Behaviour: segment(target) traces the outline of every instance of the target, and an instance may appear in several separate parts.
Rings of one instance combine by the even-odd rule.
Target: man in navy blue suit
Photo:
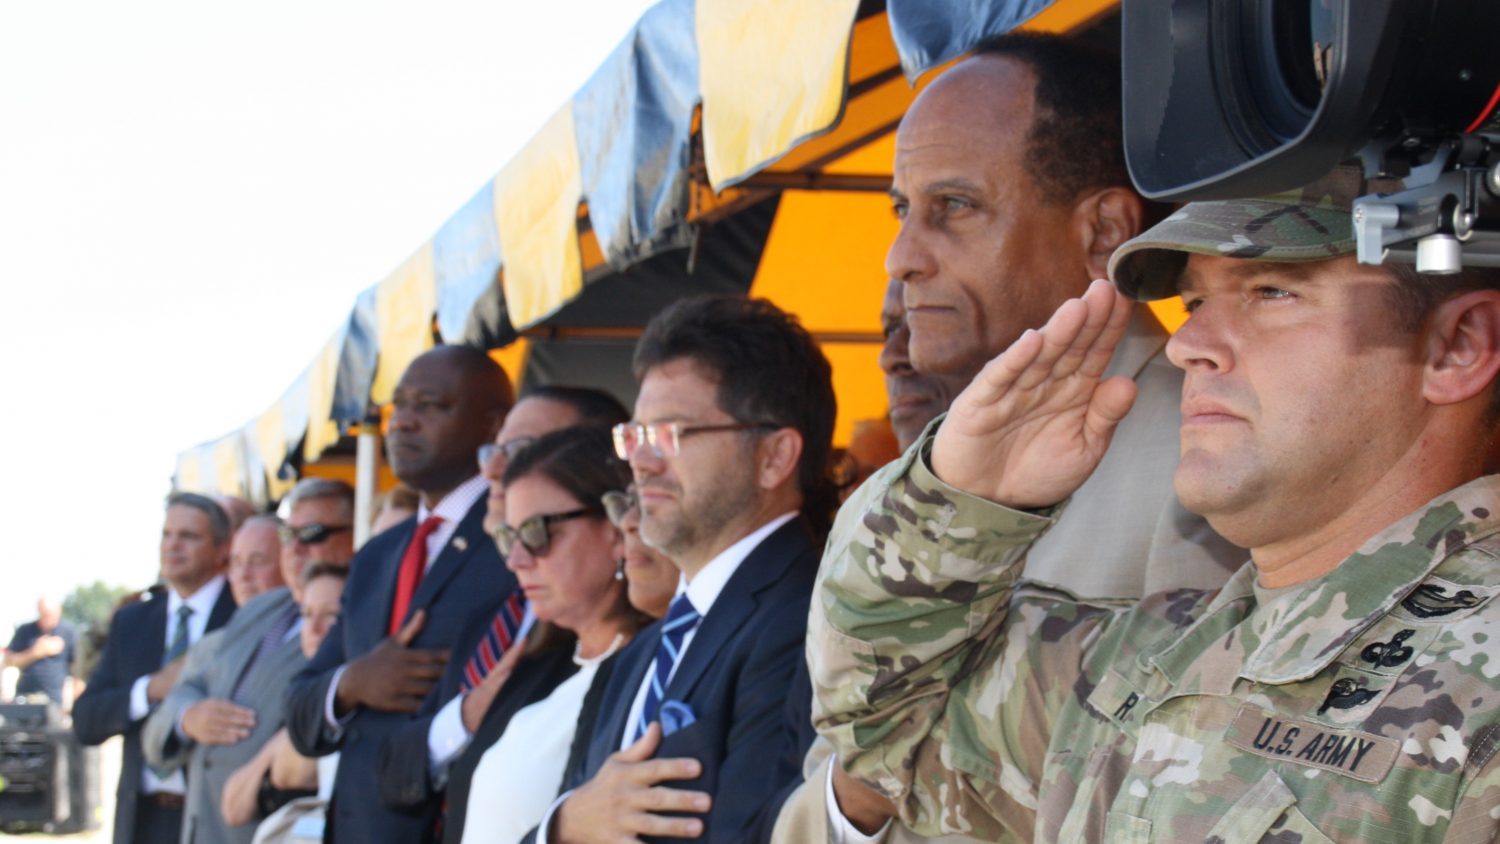
[[[768,302],[731,297],[707,297],[679,302],[651,321],[637,347],[634,365],[641,384],[633,421],[616,427],[616,448],[632,465],[640,502],[642,537],[682,569],[678,591],[666,618],[641,633],[622,653],[605,691],[600,717],[574,788],[559,798],[534,837],[555,844],[665,838],[738,843],[766,840],[782,798],[799,779],[801,757],[811,741],[810,698],[803,657],[806,618],[820,539],[837,500],[826,472],[836,411],[829,364],[805,329]]]
[[[433,823],[439,804],[430,800],[401,811],[382,806],[377,778],[377,759],[386,737],[413,717],[437,707],[433,689],[461,632],[476,618],[492,616],[516,585],[483,527],[487,485],[475,462],[477,447],[492,440],[514,401],[506,374],[482,350],[443,345],[412,361],[395,390],[387,443],[387,457],[396,476],[421,494],[417,516],[375,537],[356,554],[342,600],[342,617],[312,661],[291,683],[287,708],[288,729],[294,746],[307,756],[342,752],[330,807],[326,840],[364,844],[419,841]]]
[[[98,744],[115,735],[125,736],[117,798],[113,840],[116,844],[176,844],[180,835],[186,783],[181,772],[153,770],[145,765],[140,734],[143,722],[175,685],[187,648],[205,633],[224,625],[236,608],[224,576],[230,545],[230,520],[222,508],[210,498],[192,493],[174,493],[168,499],[160,546],[160,572],[166,591],[116,611],[111,623],[105,649],[84,693],[74,702],[74,730],[82,744]]]

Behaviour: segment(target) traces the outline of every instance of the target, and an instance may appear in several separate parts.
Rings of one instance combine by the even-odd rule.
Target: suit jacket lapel
[[[780,527],[753,549],[732,576],[702,621],[668,686],[664,699],[684,700],[727,642],[739,631],[743,623],[754,611],[758,603],[758,593],[781,580],[787,569],[795,563],[810,544],[806,526],[798,517]]]
[[[231,590],[226,582],[221,591],[218,599],[212,609],[204,633],[210,632],[223,626],[233,614],[237,607]]]
[[[600,714],[607,716],[595,726],[594,741],[588,758],[587,775],[591,777],[609,754],[619,750],[624,739],[630,710],[660,642],[660,622],[643,630],[638,639],[619,654],[606,687],[613,694],[607,694]]]
[[[167,611],[168,599],[164,593],[151,599],[147,604],[148,618],[147,628],[153,634],[148,637],[145,648],[141,653],[149,659],[149,671],[154,671],[161,666],[166,650],[165,642],[167,633]]]
[[[493,541],[483,535],[482,522],[487,506],[486,498],[481,497],[469,510],[448,542],[441,550],[421,580],[413,597],[408,615],[430,604],[446,585],[461,569],[465,563],[479,548],[479,543]],[[495,575],[499,577],[509,572],[502,567]],[[394,582],[391,592],[394,599]]]

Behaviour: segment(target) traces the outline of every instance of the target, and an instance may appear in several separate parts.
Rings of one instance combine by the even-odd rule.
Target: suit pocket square
[[[669,736],[695,723],[696,719],[690,706],[683,702],[669,699],[661,704],[658,717],[662,725],[663,736]]]

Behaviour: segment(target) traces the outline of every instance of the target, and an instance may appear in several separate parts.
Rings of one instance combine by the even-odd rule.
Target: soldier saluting
[[[1167,591],[1130,606],[1090,601],[1019,579],[1026,551],[1097,464],[1134,395],[1129,381],[1100,378],[1132,305],[1102,281],[991,362],[920,445],[870,480],[882,490],[864,512],[844,512],[824,559],[809,631],[816,720],[849,775],[835,778],[840,807],[855,826],[872,833],[893,813],[919,832],[1044,841],[1491,841],[1500,825],[1500,661],[1492,655],[1500,611],[1500,478],[1481,476],[1497,423],[1496,375],[1500,368],[1500,271],[1473,269],[1445,277],[1355,263],[1349,203],[1363,192],[1358,172],[1342,168],[1304,191],[1262,199],[1193,203],[1121,248],[1110,262],[1118,292],[1143,301],[1181,293],[1191,316],[1166,349],[1185,374],[1177,492],[1183,503],[1253,557],[1220,591]]]

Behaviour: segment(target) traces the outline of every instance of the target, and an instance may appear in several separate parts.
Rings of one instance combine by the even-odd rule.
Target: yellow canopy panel
[[[703,144],[709,182],[717,191],[760,169],[800,141],[835,124],[843,104],[851,28],[859,5],[858,0],[763,0],[754,4],[738,0],[697,0],[695,28],[698,42]]]
[[[519,329],[532,325],[577,295],[582,288],[582,268],[577,226],[582,187],[571,104],[565,105],[497,176],[494,185],[495,214],[504,264],[502,286],[511,324]]]
[[[409,363],[433,345],[432,316],[436,307],[436,291],[434,278],[432,245],[430,241],[378,286],[376,296],[376,310],[379,356],[370,396],[373,403],[384,404],[391,400],[397,382]]]

